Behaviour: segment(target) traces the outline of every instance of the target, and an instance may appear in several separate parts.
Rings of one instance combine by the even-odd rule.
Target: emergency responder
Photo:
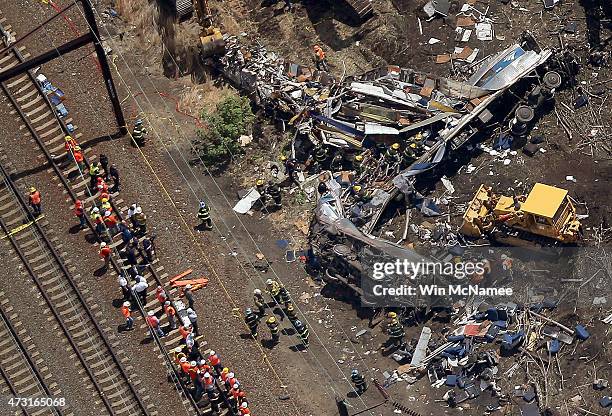
[[[135,226],[138,230],[137,231],[138,234],[142,235],[146,234],[147,228],[147,219],[146,215],[142,212],[142,208],[139,206],[136,208],[132,217]]]
[[[191,284],[187,284],[184,288],[183,290],[183,294],[187,301],[189,306],[189,308],[194,309],[194,299]]]
[[[209,352],[209,356],[208,360],[213,368],[214,368],[216,373],[220,374],[223,368],[220,358],[213,349]]]
[[[357,369],[353,369],[351,373],[351,380],[353,383],[355,387],[357,394],[360,395],[364,393],[367,389],[367,384],[365,378],[361,375]]]
[[[128,283],[126,277],[122,274],[120,274],[118,278],[118,282],[120,286],[120,288],[122,292],[122,297],[123,301],[127,301],[131,299],[132,294],[128,285]]]
[[[298,335],[303,345],[306,350],[309,346],[309,331],[307,326],[299,320],[296,320],[294,325]]]
[[[407,167],[415,161],[417,157],[416,158],[415,150],[417,146],[415,143],[410,143],[404,148],[402,156],[402,166],[403,168]]]
[[[275,318],[276,317],[272,316],[266,320],[266,324],[268,327],[270,331],[272,338],[272,342],[273,344],[277,344],[280,340],[280,334],[279,336],[280,331],[278,323]]]
[[[270,196],[274,203],[274,207],[279,208],[282,206],[281,201],[281,191],[279,185],[270,181],[268,186],[266,190],[266,193]]]
[[[326,59],[326,55],[325,53],[319,45],[315,45],[313,48],[316,67],[318,70],[328,72],[328,68]]]
[[[132,330],[134,321],[131,315],[131,311],[130,309],[131,305],[129,301],[125,301],[121,307],[121,311],[125,319],[126,319],[125,330]]]
[[[255,339],[256,339],[258,335],[257,331],[259,322],[259,317],[250,309],[252,308],[247,308],[245,311],[245,319],[244,317],[245,322],[249,328],[251,333],[251,336]]]
[[[285,168],[285,172],[286,174],[293,182],[298,183],[297,172],[298,166],[298,162],[296,159],[292,158],[288,158],[282,155],[281,160],[284,164]]]
[[[105,242],[101,242],[100,245],[100,249],[99,254],[101,258],[105,262],[104,267],[107,268],[109,264],[111,256],[111,248]]]
[[[352,194],[355,201],[356,202],[366,203],[370,201],[372,198],[367,192],[362,185],[358,184],[354,184],[352,188]]]
[[[86,225],[86,220],[83,202],[79,200],[76,200],[75,203],[74,208],[74,212],[75,216],[79,219],[80,223],[80,225],[79,223],[80,229],[84,229]]]
[[[92,192],[96,192],[97,190],[97,179],[100,175],[100,169],[99,165],[97,161],[95,161],[90,164],[89,170],[90,182],[90,188]]]
[[[295,326],[295,322],[298,320],[295,308],[293,304],[289,303],[286,308],[285,312],[287,317],[291,323]]]
[[[266,283],[267,291],[273,298],[276,303],[280,305],[282,300],[281,301],[280,294],[280,289],[281,287],[279,283],[274,280],[270,279],[267,279]]]
[[[334,172],[342,171],[344,167],[344,159],[343,155],[339,152],[333,156],[333,157],[330,163],[330,169]]]
[[[30,187],[29,190],[29,203],[32,209],[32,210],[34,217],[38,217],[42,213],[41,204],[41,195],[39,191],[34,187]]]
[[[260,289],[254,289],[253,294],[253,298],[255,306],[258,308],[258,314],[260,318],[265,315],[265,310],[267,306],[266,302]]]
[[[194,335],[197,336],[199,335],[199,331],[197,319],[197,315],[194,309],[190,308],[189,308],[185,311],[187,312],[187,316],[192,326]]]
[[[389,341],[388,341],[390,345],[397,348],[401,348],[404,343],[404,338],[405,334],[403,326],[398,320],[394,320],[387,328],[387,333],[389,336]]]
[[[109,181],[108,180],[110,176],[109,169],[109,161],[108,157],[104,154],[100,154],[99,159],[99,163],[104,172],[102,176],[105,181]]]
[[[322,146],[318,146],[315,150],[313,158],[315,163],[315,171],[318,172],[322,170],[329,156],[328,152],[326,148]]]
[[[399,153],[400,146],[399,143],[393,143],[387,150],[385,154],[385,158],[386,162],[390,165],[392,165],[400,161],[401,159]]]
[[[171,330],[172,330],[176,329],[176,311],[169,300],[164,301],[164,311],[167,317],[169,323],[170,329]]]
[[[153,242],[155,235],[154,233],[150,238],[144,238],[142,241],[142,247],[144,252],[144,256],[148,263],[150,263],[153,261],[155,252]]]
[[[260,178],[256,180],[256,189],[260,196],[259,200],[260,200],[262,205],[264,205],[266,201],[266,197],[267,195],[266,191],[265,182],[263,179]]]
[[[114,164],[112,164],[109,169],[109,173],[110,177],[113,181],[113,185],[110,190],[111,193],[119,192],[120,190],[120,177],[119,172],[117,168]]]
[[[65,149],[67,153],[71,154],[77,146],[79,146],[77,141],[71,136],[66,134],[65,139]]]
[[[360,154],[354,157],[352,165],[353,169],[355,172],[358,177],[363,171],[364,166],[363,165],[364,156]]]
[[[213,229],[212,222],[210,215],[210,210],[206,203],[204,201],[200,201],[199,204],[199,209],[197,214],[198,220],[199,218],[201,225],[200,223],[201,228],[211,230]]]
[[[145,136],[147,133],[146,129],[144,128],[143,123],[141,119],[137,119],[132,133],[132,137],[133,141],[132,142],[135,147],[141,147],[145,145]]]
[[[280,285],[279,293],[279,297],[280,301],[285,307],[285,308],[291,303],[291,299],[289,294],[286,288],[282,285]]]

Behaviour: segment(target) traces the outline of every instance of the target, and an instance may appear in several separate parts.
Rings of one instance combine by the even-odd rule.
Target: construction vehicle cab
[[[568,197],[567,190],[562,189],[540,183],[536,183],[528,195],[510,197],[494,194],[491,187],[481,185],[463,217],[463,223],[460,231],[464,234],[475,237],[481,237],[485,234],[490,234],[495,231],[505,233],[514,230],[537,236],[549,238],[564,243],[574,243],[580,238],[580,223],[577,218],[575,208]],[[521,235],[521,238],[529,239],[527,235]]]

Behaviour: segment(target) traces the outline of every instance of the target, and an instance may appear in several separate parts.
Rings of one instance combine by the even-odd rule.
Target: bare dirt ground
[[[150,142],[141,155],[123,139],[117,141],[91,140],[95,153],[106,152],[123,173],[124,199],[141,203],[159,237],[159,253],[171,276],[189,267],[211,279],[208,287],[197,293],[199,319],[209,342],[239,374],[256,415],[336,414],[334,396],[347,396],[353,414],[383,400],[373,385],[361,399],[355,398],[346,379],[353,367],[383,382],[382,372],[394,370],[396,363],[376,350],[386,337],[377,326],[365,336],[354,337],[359,330],[368,328],[368,314],[334,291],[316,285],[298,262],[287,263],[277,240],[288,240],[291,248],[303,249],[304,234],[293,225],[295,221],[305,222],[310,206],[285,194],[289,207],[273,214],[238,217],[230,209],[237,200],[237,190],[252,184],[263,162],[277,158],[284,136],[271,126],[264,125],[259,148],[253,145],[225,176],[209,176],[201,166],[190,166],[189,141],[196,128],[193,119],[176,113],[173,97],[200,94],[189,109],[196,115],[200,105],[209,107],[229,90],[208,83],[194,88],[188,76],[175,80],[164,78],[159,40],[150,31],[139,34],[140,26],[156,25],[140,17],[101,18],[107,37],[106,44],[114,50],[115,78],[129,122],[142,115],[151,123]],[[420,10],[420,2],[374,0],[376,15],[361,25],[353,20],[340,2],[299,1],[293,13],[282,12],[279,7],[246,0],[210,1],[221,27],[235,34],[244,32],[287,58],[304,63],[310,62],[312,44],[325,46],[334,73],[355,73],[386,64],[396,64],[447,76],[452,70],[449,64],[435,65],[434,54],[452,51],[454,44],[454,18],[422,21],[423,35],[419,33],[416,11]],[[538,134],[545,136],[547,152],[531,158],[518,153],[507,166],[485,153],[461,162],[480,167],[470,175],[461,170],[448,174],[459,195],[457,203],[467,201],[481,181],[493,184],[501,190],[540,181],[568,188],[575,198],[587,204],[589,216],[585,221],[588,227],[608,226],[611,202],[609,183],[612,176],[611,157],[600,149],[577,148],[582,136],[570,141],[552,113],[538,123]],[[269,351],[264,341],[259,349],[246,335],[239,318],[233,317],[233,308],[250,306],[252,288],[261,287],[267,277],[279,277],[291,292],[311,327],[310,353],[292,351],[298,340],[294,336],[283,337],[282,344]],[[570,21],[578,22],[577,35],[562,35],[565,42],[573,44],[584,61],[586,55],[584,10],[571,2],[559,4],[552,12],[544,11],[540,1],[530,0],[504,6],[493,0],[489,4],[479,2],[475,5],[483,10],[490,5],[497,35],[506,39],[484,42],[473,40],[468,45],[482,49],[479,58],[511,44],[521,31],[528,27],[544,45],[559,46],[553,33]],[[113,132],[114,122],[104,98],[105,92],[89,58],[83,52],[58,63],[45,64],[44,72],[69,94],[69,108],[87,136],[95,139]],[[564,392],[552,404],[561,408],[564,400],[581,392],[587,409],[598,410],[588,385],[593,377],[591,358],[597,356],[597,376],[610,379],[610,331],[594,322],[593,336],[579,351],[589,359],[563,358]],[[400,382],[388,389],[394,399],[422,415],[459,414],[482,415],[483,403],[455,411],[434,403],[446,391],[431,389],[426,381],[410,386]],[[0,3],[0,10],[13,9],[15,25],[50,15],[50,9],[23,1],[13,7]],[[193,231],[198,198],[209,200],[217,229],[204,235]],[[578,78],[588,85],[611,78],[609,69],[584,66]],[[172,394],[156,370],[151,370],[151,383],[159,382],[160,403]],[[263,273],[253,267],[260,252],[272,265]],[[28,50],[41,52],[50,46],[48,40],[28,43]],[[557,98],[572,106],[574,92],[570,89]],[[365,414],[394,414],[390,404]],[[281,377],[277,380],[263,360],[263,353]],[[421,328],[407,328],[407,339],[418,337]],[[129,348],[137,357],[138,339],[128,339]],[[52,33],[67,33],[66,25],[58,23]],[[427,42],[432,35],[442,42],[428,46]],[[112,289],[104,293],[109,307],[112,300]],[[604,102],[602,119],[611,121]],[[462,5],[452,2],[451,15]],[[565,182],[566,175],[574,175],[576,182]],[[119,311],[112,318],[118,325],[121,321]],[[431,327],[437,332],[446,325],[441,323]],[[278,400],[288,391],[290,400]],[[507,414],[520,414],[515,406]],[[265,342],[268,330],[260,328]],[[578,109],[576,117],[590,109]],[[577,318],[567,315],[568,324]],[[507,360],[502,371],[513,364]],[[211,267],[219,272],[216,280]]]

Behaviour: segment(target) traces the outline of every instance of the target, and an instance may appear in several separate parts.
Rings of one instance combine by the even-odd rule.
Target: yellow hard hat
[[[34,187],[30,187],[29,190],[30,193],[32,193],[36,192],[36,188]]]
[[[281,161],[286,161],[287,159],[288,158],[284,155],[281,155],[280,158]]]
[[[353,189],[355,192],[358,192],[363,188],[359,185],[355,185],[354,184]]]
[[[77,145],[77,146],[74,147],[75,152],[76,151],[78,151],[82,150],[81,147]]]
[[[261,179],[257,179],[256,184],[258,186],[264,185],[265,181],[264,180],[260,178]]]
[[[269,323],[275,323],[276,321],[275,317],[271,316],[273,317],[269,317],[266,322]]]
[[[393,319],[397,317],[397,313],[395,312],[389,312],[387,315],[387,317]]]
[[[108,202],[108,198],[102,198],[102,203],[104,203]]]
[[[410,146],[411,148],[415,148],[418,146],[414,143],[411,143]]]
[[[400,146],[399,143],[393,143],[391,146],[392,149],[397,150],[401,147]]]
[[[68,136],[65,136],[65,141],[69,141],[73,139],[72,138],[70,135],[66,135]]]
[[[290,303],[287,307],[287,310],[294,310],[294,306],[291,304]]]
[[[363,155],[357,155],[356,157],[355,155],[355,160],[360,161],[364,160],[363,159]]]
[[[229,368],[225,367],[224,367],[222,371],[224,373],[229,373]]]

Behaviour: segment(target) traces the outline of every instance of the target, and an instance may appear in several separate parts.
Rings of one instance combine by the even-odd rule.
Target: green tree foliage
[[[241,154],[243,150],[239,142],[239,136],[250,133],[254,119],[248,98],[232,95],[225,98],[218,103],[214,112],[202,111],[201,118],[205,123],[206,127],[197,131],[194,143],[194,150],[199,158],[208,166],[215,167],[226,165],[230,162],[233,155]]]

